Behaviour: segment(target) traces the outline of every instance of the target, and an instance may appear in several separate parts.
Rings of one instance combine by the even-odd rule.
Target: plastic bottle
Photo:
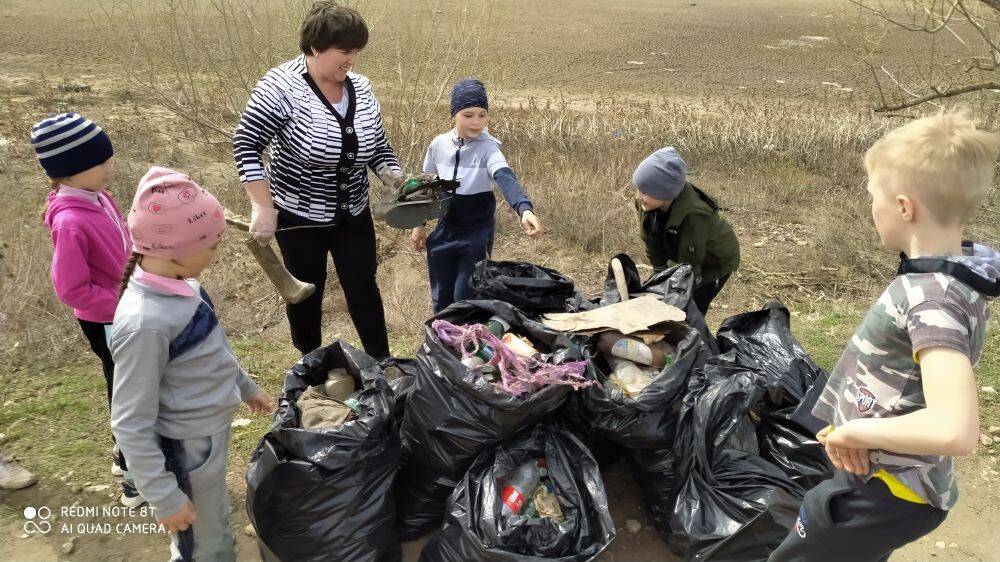
[[[355,390],[356,386],[354,378],[349,375],[345,369],[334,369],[329,375],[327,380],[324,384],[324,391],[327,396],[334,399],[342,401],[346,400]]]
[[[502,514],[506,516],[520,513],[540,483],[544,461],[540,459],[534,459],[519,466],[506,482],[501,492]]]
[[[481,358],[475,355],[472,355],[461,360],[461,363],[471,370],[476,370],[482,368],[486,363]]]
[[[511,329],[510,324],[498,316],[493,316],[487,321],[486,325],[489,331],[498,338],[502,336]]]
[[[495,364],[496,361],[499,361],[499,357],[493,348],[480,341],[479,344],[479,348],[474,355],[483,361],[487,364]]]
[[[500,359],[493,348],[485,344],[482,340],[477,340],[477,349],[472,353],[471,357],[475,357],[482,361],[485,364],[495,364]],[[466,347],[466,353],[471,352],[471,348]]]
[[[411,177],[404,181],[400,187],[400,191],[405,195],[413,193],[417,191],[424,183],[421,177]]]
[[[490,347],[480,341],[478,350],[470,356],[461,359],[462,364],[471,370],[477,371],[484,377],[491,382],[495,380],[497,373],[497,365],[500,361],[501,357]]]
[[[522,357],[533,358],[540,361],[541,354],[528,340],[512,333],[505,333],[501,339],[508,347],[512,351],[516,354]]]
[[[669,348],[665,342],[658,342],[651,345],[647,345],[641,341],[627,337],[618,332],[610,331],[598,335],[598,349],[608,356],[613,356],[631,361],[635,363],[651,366],[660,369],[671,363],[672,359],[669,355]]]
[[[647,387],[652,383],[652,379],[650,375],[636,364],[630,361],[616,357],[609,357],[608,361],[613,370],[612,382],[621,388],[624,394],[630,398],[636,398]]]

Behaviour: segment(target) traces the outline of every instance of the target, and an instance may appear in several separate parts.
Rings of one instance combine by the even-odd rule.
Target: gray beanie
[[[639,191],[654,198],[665,201],[676,199],[682,191],[686,182],[686,164],[675,148],[668,146],[655,152],[642,161],[633,174],[632,182]]]

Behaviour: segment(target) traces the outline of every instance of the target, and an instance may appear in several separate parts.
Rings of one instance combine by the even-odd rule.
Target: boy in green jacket
[[[638,166],[633,175],[632,182],[637,191],[636,207],[639,214],[640,230],[648,259],[657,273],[671,264],[686,263],[692,267],[695,278],[693,299],[702,314],[706,314],[712,302],[740,263],[739,243],[731,226],[719,212],[719,205],[708,195],[686,180],[686,164],[674,147],[666,147],[653,153]]]

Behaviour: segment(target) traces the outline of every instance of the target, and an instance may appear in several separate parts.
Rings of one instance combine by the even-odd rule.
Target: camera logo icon
[[[24,527],[24,532],[28,534],[36,534],[45,535],[50,533],[52,529],[52,525],[50,521],[52,517],[52,512],[50,508],[45,506],[37,507],[26,507],[23,513],[25,520]]]

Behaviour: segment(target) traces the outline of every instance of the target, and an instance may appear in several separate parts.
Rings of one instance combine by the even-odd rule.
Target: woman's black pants
[[[327,253],[332,257],[336,273],[345,296],[348,310],[365,351],[376,359],[389,357],[389,349],[383,301],[376,280],[377,263],[374,225],[371,213],[367,210],[359,216],[347,218],[333,225],[327,225],[316,228],[295,228],[291,230],[281,230],[293,227],[323,225],[296,216],[279,209],[276,238],[286,269],[298,279],[316,285],[315,293],[300,303],[287,305],[286,311],[290,326],[293,345],[304,354],[322,346],[322,305],[327,272]]]

